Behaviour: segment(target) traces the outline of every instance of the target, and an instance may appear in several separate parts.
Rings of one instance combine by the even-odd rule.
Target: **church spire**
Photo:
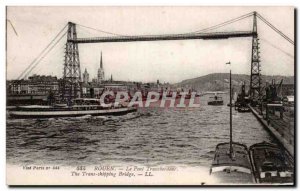
[[[101,50],[100,59],[100,69],[103,69],[102,56],[102,52]]]
[[[105,77],[104,74],[103,64],[102,55],[102,50],[100,53],[100,69],[99,67],[98,72],[97,79],[98,83],[102,83],[102,80],[103,82]]]

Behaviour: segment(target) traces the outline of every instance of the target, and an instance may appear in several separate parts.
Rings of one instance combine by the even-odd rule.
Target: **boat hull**
[[[238,107],[238,110],[237,108],[238,112],[243,113],[247,112],[251,112],[251,111],[249,107]]]
[[[255,180],[257,183],[272,184],[293,184],[294,180],[294,162],[291,156],[285,151],[281,148],[276,145],[264,142],[258,143],[249,147],[250,159],[251,163]]]
[[[88,115],[95,116],[114,115],[125,115],[125,114],[137,111],[137,109],[135,108],[118,108],[114,109],[110,109],[94,110],[76,110],[56,111],[11,111],[9,112],[9,116],[13,118],[50,118],[69,117],[78,117]]]
[[[219,143],[216,147],[215,155],[210,170],[210,174],[214,176],[222,183],[230,183],[235,184],[233,183],[244,184],[252,184],[254,181],[252,176],[252,172],[251,167],[247,146],[243,144],[234,142],[236,143],[232,143],[232,147],[235,153],[231,159],[229,152],[230,147],[230,143]]]
[[[208,104],[209,105],[219,106],[220,105],[224,105],[224,102],[222,101],[209,101]]]

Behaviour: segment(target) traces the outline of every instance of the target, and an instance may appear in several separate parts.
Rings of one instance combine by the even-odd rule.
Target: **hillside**
[[[202,92],[205,91],[224,91],[228,90],[229,86],[229,73],[212,73],[214,74],[210,74],[203,76],[191,79],[183,80],[182,82],[174,84],[175,87],[187,87],[195,89]],[[283,79],[283,83],[286,84],[294,84],[294,77],[292,76],[266,76],[262,75],[262,86],[265,86],[266,82],[272,83],[271,82],[274,78],[276,83],[279,83],[281,79]],[[247,90],[250,84],[250,75],[240,74],[232,74],[232,82],[233,88],[237,88],[239,89],[242,82],[245,82]]]

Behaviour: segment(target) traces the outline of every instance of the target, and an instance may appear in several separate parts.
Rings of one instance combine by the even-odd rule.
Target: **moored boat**
[[[245,112],[250,112],[251,111],[249,107],[247,106],[245,106],[239,105],[237,109],[237,111],[242,113]]]
[[[248,151],[246,145],[239,143],[232,143],[232,152],[230,152],[230,143],[220,143],[216,146],[215,155],[210,170],[210,174],[217,178],[219,183],[232,183],[251,184],[253,183],[253,179]]]
[[[250,159],[248,151],[247,146],[241,143],[233,142],[232,133],[232,107],[230,107],[230,122],[229,126],[230,126],[229,132],[230,138],[229,142],[226,142],[217,144],[215,151],[215,155],[210,169],[210,174],[213,174],[218,180],[219,184],[229,184],[227,183],[236,184],[251,184],[254,182],[253,179],[251,167]],[[232,93],[231,80],[231,69],[230,71],[230,105],[232,105],[232,96],[231,91]]]
[[[250,146],[249,150],[252,168],[256,183],[275,184],[293,184],[294,180],[294,163],[293,159],[289,154],[289,153],[282,148],[274,144],[264,142],[258,143]]]

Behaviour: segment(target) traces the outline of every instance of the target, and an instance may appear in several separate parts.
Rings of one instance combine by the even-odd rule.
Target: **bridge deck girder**
[[[152,41],[173,40],[185,40],[196,39],[213,40],[233,38],[246,37],[250,37],[257,36],[257,33],[252,31],[238,31],[234,32],[226,32],[204,33],[199,33],[179,34],[157,35],[152,35],[130,36],[118,36],[102,37],[84,38],[70,39],[67,41],[79,44],[80,43],[94,43],[115,42],[125,42],[146,41]]]

